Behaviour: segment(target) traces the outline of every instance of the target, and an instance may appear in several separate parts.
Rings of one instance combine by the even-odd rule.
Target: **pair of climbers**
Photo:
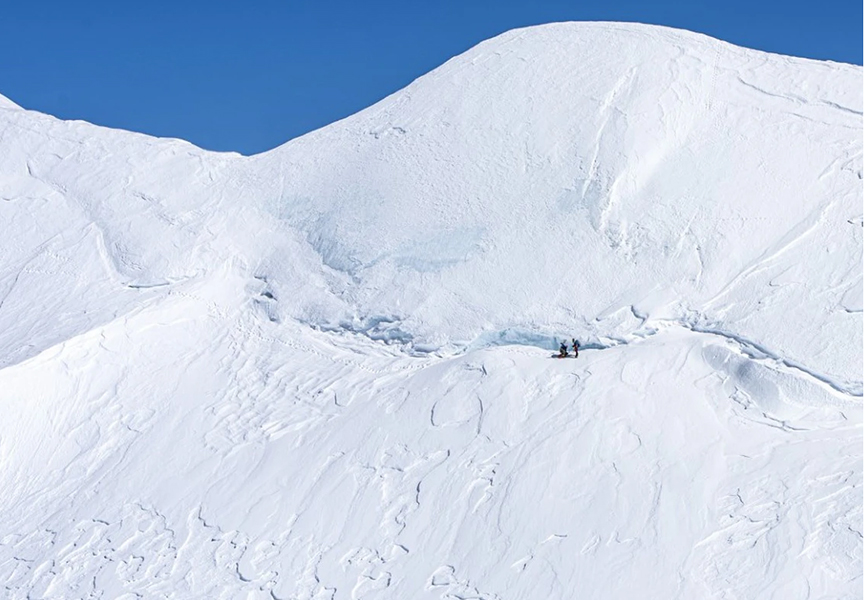
[[[566,342],[562,342],[559,351],[559,358],[565,358],[569,356],[568,346]],[[572,351],[574,358],[578,358],[579,341],[574,338],[572,340]]]

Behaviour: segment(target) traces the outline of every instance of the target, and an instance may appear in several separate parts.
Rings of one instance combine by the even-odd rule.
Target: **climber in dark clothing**
[[[562,342],[560,347],[559,350],[559,356],[560,358],[564,358],[568,356],[568,350],[566,342]]]
[[[578,358],[579,342],[579,341],[574,338],[572,341],[572,346],[573,350],[574,358]]]

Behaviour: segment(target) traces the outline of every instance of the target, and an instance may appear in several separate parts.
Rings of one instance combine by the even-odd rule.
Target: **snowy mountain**
[[[9,598],[258,598],[295,599],[849,598],[862,592],[862,68],[766,54],[683,31],[642,25],[571,23],[516,30],[483,43],[364,111],[253,158],[207,152],[189,144],[51,118],[0,100],[0,407],[0,582]],[[577,360],[550,360],[550,351],[572,336],[584,342]]]

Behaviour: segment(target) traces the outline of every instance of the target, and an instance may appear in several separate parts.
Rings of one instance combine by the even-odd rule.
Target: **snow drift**
[[[189,144],[54,119],[0,100],[0,324],[0,457],[0,580],[11,597],[544,598],[717,597],[848,597],[861,587],[862,205],[862,70],[858,67],[764,54],[686,32],[647,26],[600,23],[552,25],[509,32],[474,48],[359,114],[254,157],[205,152]],[[588,350],[576,361],[547,361],[557,338],[581,338]]]

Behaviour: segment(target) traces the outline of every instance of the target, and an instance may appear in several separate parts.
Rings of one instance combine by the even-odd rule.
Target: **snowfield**
[[[0,101],[0,587],[9,599],[235,598],[289,600],[818,599],[862,598],[862,168],[862,68],[754,52],[689,32],[633,24],[569,23],[515,30],[483,43],[359,114],[254,157],[206,152],[190,144],[56,119]],[[584,344],[577,360],[552,360],[558,341],[574,336]]]

